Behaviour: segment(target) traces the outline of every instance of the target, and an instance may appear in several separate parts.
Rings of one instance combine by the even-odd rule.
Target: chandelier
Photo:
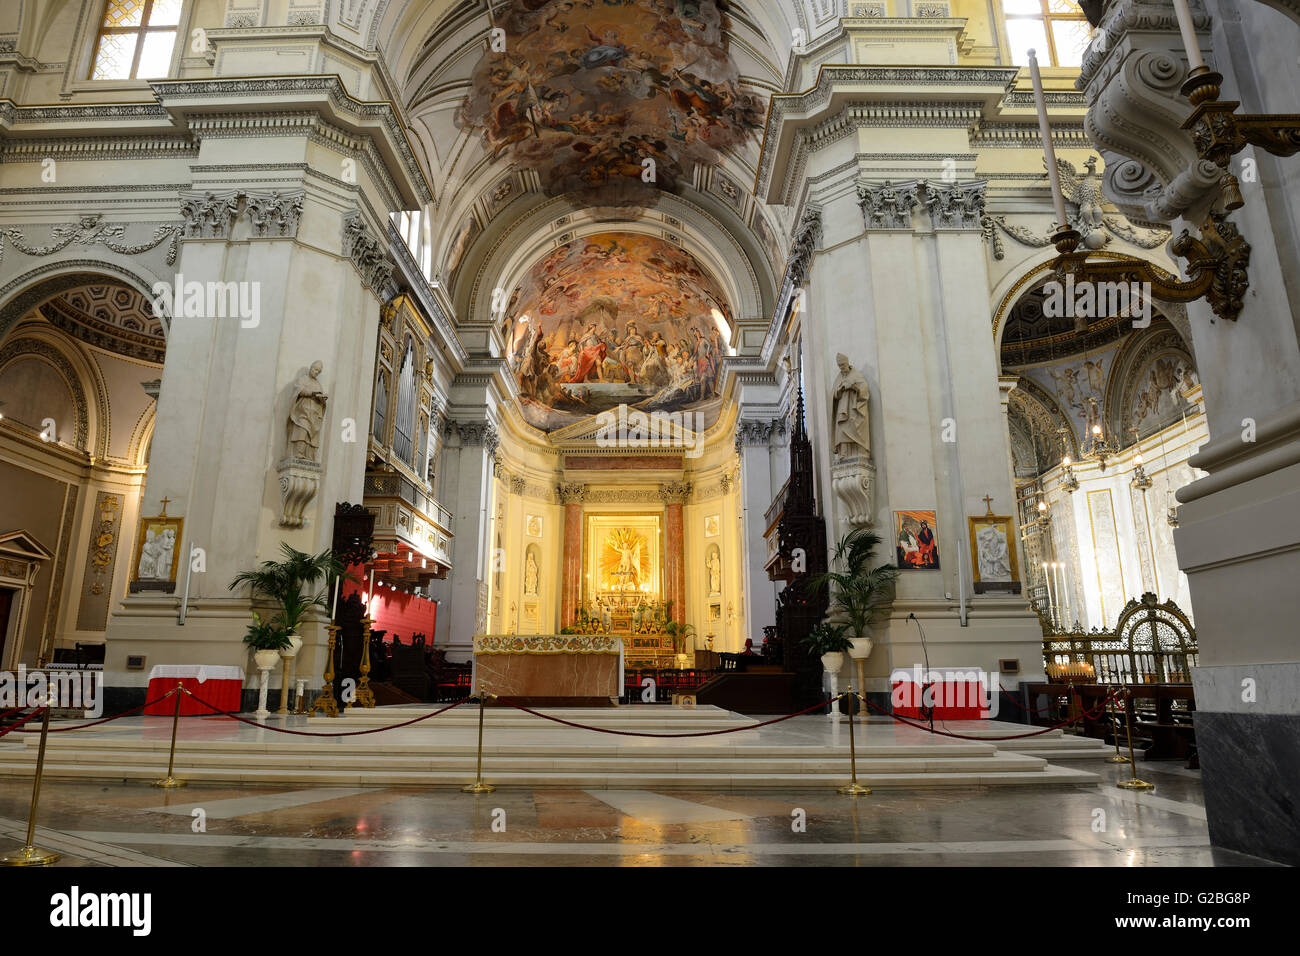
[[[1061,481],[1063,487],[1071,494],[1079,488],[1079,482],[1072,469],[1073,462],[1068,453],[1068,445],[1066,441],[1066,436],[1069,430],[1065,426],[1061,426],[1057,430],[1061,437],[1063,455],[1061,462],[1063,469],[1063,475]]]
[[[1118,450],[1108,439],[1105,433],[1100,410],[1095,397],[1089,397],[1090,408],[1089,415],[1090,423],[1082,456],[1086,460],[1096,460],[1101,471],[1105,471],[1107,464],[1107,460],[1115,456]]]

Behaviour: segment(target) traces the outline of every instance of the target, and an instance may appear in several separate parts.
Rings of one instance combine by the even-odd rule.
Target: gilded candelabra
[[[328,637],[327,653],[324,673],[322,690],[308,712],[308,716],[313,715],[319,710],[327,717],[335,718],[340,716],[338,704],[333,692],[334,670],[333,665],[337,636],[340,630],[338,625],[332,623],[327,625]]]
[[[363,637],[362,650],[359,670],[360,676],[355,694],[355,701],[358,706],[366,708],[372,708],[376,706],[374,694],[369,685],[370,659],[370,643],[372,619],[367,615],[360,620],[363,626]]]

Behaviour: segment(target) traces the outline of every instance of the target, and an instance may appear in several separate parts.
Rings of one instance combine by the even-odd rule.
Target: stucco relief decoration
[[[832,388],[831,400],[832,420],[832,485],[844,508],[844,521],[851,528],[869,527],[872,523],[875,470],[870,454],[869,421],[869,386],[861,372],[854,368],[844,354],[838,354],[837,361],[839,372]]]
[[[1102,178],[1097,169],[1097,157],[1091,156],[1085,161],[1083,170],[1078,170],[1068,161],[1058,157],[1057,164],[1062,190],[1066,200],[1069,226],[1080,233],[1082,246],[1094,250],[1103,249],[1115,236],[1141,249],[1152,249],[1165,244],[1170,239],[1170,231],[1163,229],[1136,229],[1120,216],[1107,214],[1104,207],[1106,202],[1102,189]],[[1031,248],[1042,248],[1052,244],[1051,234],[1039,234],[1024,226],[1012,223],[1000,216],[982,216],[981,221],[985,239],[992,247],[995,259],[1002,260],[1006,253],[999,234],[1008,235],[1018,243]]]
[[[458,111],[458,125],[481,133],[484,146],[494,159],[506,152],[521,168],[535,171],[549,196],[569,194],[578,205],[645,207],[688,176],[694,164],[716,165],[721,151],[736,146],[763,124],[761,97],[741,89],[739,72],[728,53],[724,19],[715,0],[630,0],[577,3],[566,0],[513,0],[495,21],[506,33],[499,50],[487,49],[474,71],[470,93]]]
[[[601,233],[558,246],[531,269],[510,299],[514,304],[508,318],[510,366],[518,382],[523,416],[533,426],[549,432],[622,405],[645,413],[691,411],[703,416],[695,423],[707,427],[715,421],[722,402],[716,389],[726,344],[722,326],[730,321],[730,309],[718,284],[690,254],[656,237],[623,233]]]
[[[80,215],[77,224],[58,224],[51,226],[49,242],[44,245],[31,245],[22,230],[15,228],[0,229],[0,235],[9,240],[16,250],[25,255],[39,258],[55,254],[76,243],[85,246],[99,244],[121,255],[136,255],[153,249],[167,242],[166,261],[168,265],[174,264],[177,250],[177,241],[181,237],[182,227],[172,223],[157,226],[150,239],[134,244],[126,243],[126,225],[103,223],[101,214]],[[0,241],[0,258],[3,258],[3,245]]]

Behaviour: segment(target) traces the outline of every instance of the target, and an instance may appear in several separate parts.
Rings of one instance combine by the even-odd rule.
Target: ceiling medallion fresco
[[[518,382],[524,418],[533,426],[549,432],[623,404],[644,412],[697,412],[689,426],[698,432],[715,422],[722,402],[717,395],[718,376],[727,345],[717,317],[730,324],[730,312],[719,286],[689,254],[663,239],[632,233],[600,233],[559,246],[532,267],[511,296],[506,316],[510,364]]]
[[[505,153],[520,167],[536,171],[548,196],[568,195],[578,206],[643,207],[653,204],[660,190],[671,190],[695,164],[715,165],[721,150],[739,143],[762,126],[764,107],[759,95],[741,90],[738,70],[728,55],[722,16],[714,0],[514,0],[498,24],[505,32],[503,48],[486,51],[473,73],[472,92],[461,105],[456,121],[461,127],[479,131],[493,160]]]

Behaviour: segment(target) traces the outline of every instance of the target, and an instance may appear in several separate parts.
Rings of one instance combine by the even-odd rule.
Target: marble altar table
[[[474,638],[474,694],[481,687],[501,699],[496,703],[516,703],[528,706],[609,706],[616,703],[622,691],[624,645],[620,637],[609,635],[479,635]]]

